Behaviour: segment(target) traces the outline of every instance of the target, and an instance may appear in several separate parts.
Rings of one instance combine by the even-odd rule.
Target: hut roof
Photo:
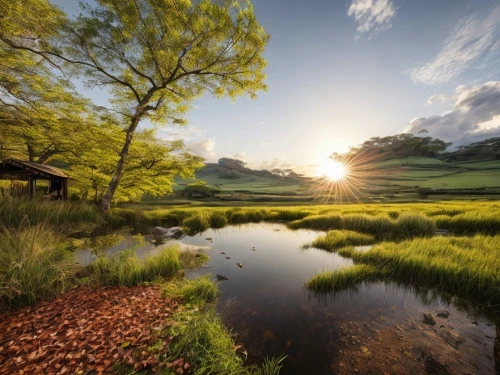
[[[58,178],[62,178],[66,179],[70,177],[60,169],[50,166],[32,162],[12,158],[3,160],[0,164],[0,173],[12,173],[12,167],[49,178],[53,177]]]

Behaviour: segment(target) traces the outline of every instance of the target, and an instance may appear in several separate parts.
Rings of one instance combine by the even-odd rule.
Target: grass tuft
[[[92,276],[100,285],[109,286],[115,286],[119,285],[128,286],[134,286],[146,282],[152,282],[160,278],[170,278],[177,274],[181,269],[181,264],[179,258],[179,249],[175,246],[163,249],[159,254],[147,258],[142,262],[133,251],[126,251],[120,252],[110,257],[101,256],[88,266],[90,272]]]
[[[67,249],[66,244],[43,225],[38,225],[30,228],[6,229],[0,235],[0,307],[11,308],[34,304],[42,299],[53,297],[71,287],[74,283],[74,275],[80,269],[75,263],[72,255]]]
[[[319,237],[312,242],[308,247],[313,247],[329,251],[334,251],[340,248],[347,246],[356,246],[369,245],[374,244],[376,240],[373,236],[352,231],[344,230],[343,231],[337,230],[330,231],[324,236]]]
[[[163,293],[168,297],[175,297],[180,298],[187,302],[202,305],[207,302],[212,302],[216,300],[220,292],[216,284],[212,282],[209,275],[190,280],[186,279],[174,280],[168,283],[163,286]]]
[[[306,288],[317,293],[325,293],[334,291],[338,291],[353,287],[364,281],[368,281],[380,276],[379,270],[374,266],[362,264],[358,264],[351,267],[347,267],[336,271],[326,271],[313,276],[306,284]]]

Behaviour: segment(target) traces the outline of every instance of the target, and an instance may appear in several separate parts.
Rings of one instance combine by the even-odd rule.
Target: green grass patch
[[[313,276],[306,284],[306,288],[317,293],[324,293],[343,290],[349,288],[355,287],[363,282],[375,279],[381,275],[377,268],[373,266],[364,264],[359,264],[351,267],[343,268],[336,271],[326,271]]]
[[[130,286],[134,286],[146,282],[152,282],[161,278],[170,278],[177,274],[182,268],[179,256],[179,250],[175,245],[162,250],[156,255],[147,258],[142,262],[133,251],[122,251],[110,257],[101,256],[88,266],[92,279],[101,285],[108,286],[115,286],[119,285]]]
[[[330,231],[324,236],[319,237],[316,239],[309,245],[306,247],[313,247],[329,251],[331,251],[347,246],[354,246],[369,245],[375,243],[376,240],[373,236],[352,231],[344,230],[343,231],[337,230]]]
[[[0,234],[0,308],[11,308],[34,304],[40,300],[52,297],[72,287],[75,281],[74,275],[81,268],[74,263],[73,255],[69,252],[65,243],[45,226],[39,225],[30,228],[6,229]]]
[[[193,375],[278,375],[284,358],[266,360],[261,368],[254,366],[244,366],[244,361],[235,349],[235,344],[231,336],[231,332],[224,326],[214,307],[207,308],[178,311],[172,318],[170,325],[166,330],[165,335],[175,336],[174,340],[170,343],[166,356],[166,361],[173,361],[179,358],[184,358],[184,361],[190,363]]]
[[[71,202],[30,200],[4,197],[0,201],[0,227],[9,228],[15,228],[33,226],[40,224],[54,226],[58,226],[60,232],[77,232],[85,229],[90,230],[99,225],[105,223],[105,218],[96,207],[83,202],[79,203]]]
[[[366,252],[359,252],[351,248],[340,249],[339,254],[350,257],[356,262],[355,269],[349,268],[344,271],[335,271],[322,276],[317,275],[306,284],[312,290],[328,290],[329,283],[337,287],[342,284],[342,280],[346,279],[346,285],[350,285],[353,279],[359,281],[367,280],[358,267],[365,266],[373,267],[380,272],[378,276],[394,280],[400,280],[417,285],[425,285],[484,304],[500,306],[500,236],[491,236],[477,235],[473,237],[445,237],[419,238],[398,243],[387,242],[376,245],[370,250]],[[347,272],[352,272],[363,277],[355,278]],[[367,273],[367,277],[373,277],[373,274]]]
[[[215,301],[219,294],[219,290],[216,284],[212,282],[209,275],[190,280],[186,279],[182,279],[174,280],[163,285],[163,294],[168,297],[180,298],[186,302],[198,304],[202,305],[207,302],[211,302]]]

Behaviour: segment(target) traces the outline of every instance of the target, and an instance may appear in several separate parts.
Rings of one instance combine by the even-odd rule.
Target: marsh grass
[[[352,231],[344,230],[343,231],[337,230],[333,230],[328,232],[325,236],[321,236],[315,239],[312,243],[307,245],[306,247],[312,247],[321,249],[329,251],[333,251],[340,248],[347,246],[357,246],[370,245],[376,242],[376,240],[373,236]]]
[[[58,226],[63,227],[63,232],[75,232],[80,230],[85,227],[93,228],[105,222],[104,216],[99,212],[97,208],[85,203],[65,202],[55,201],[57,202],[32,200],[5,197],[0,200],[0,228],[15,228],[42,225]]]
[[[202,252],[198,251],[183,250],[179,252],[179,259],[182,269],[189,270],[198,269],[204,264],[208,262],[209,256]]]
[[[491,236],[477,235],[473,237],[446,237],[418,238],[398,243],[388,242],[376,245],[370,250],[366,252],[359,252],[349,247],[340,249],[338,254],[351,258],[356,262],[356,266],[340,271],[335,271],[313,277],[306,285],[309,289],[317,291],[328,291],[329,284],[336,288],[344,282],[348,285],[354,281],[360,282],[374,276],[396,281],[400,280],[410,283],[430,286],[451,294],[484,304],[500,306],[500,236]],[[363,267],[373,267],[377,270],[378,274],[368,272]]]
[[[135,286],[145,282],[152,282],[156,280],[170,278],[176,275],[182,269],[179,257],[179,250],[175,245],[162,250],[157,255],[151,256],[142,261],[137,256],[133,251],[125,251],[117,253],[110,257],[100,256],[92,263],[88,267],[93,279],[100,285],[109,286],[115,286],[119,285],[126,286]]]
[[[219,295],[219,290],[216,284],[212,282],[209,275],[190,280],[186,279],[177,279],[164,284],[162,288],[164,295],[168,297],[180,298],[186,302],[203,305],[207,302],[214,302]]]
[[[225,327],[216,311],[214,306],[210,305],[207,308],[177,311],[172,318],[172,322],[163,334],[176,337],[169,345],[169,349],[166,354],[166,361],[172,361],[181,357],[192,366],[192,373],[196,375],[277,375],[282,367],[283,357],[276,359],[266,359],[261,368],[254,366],[244,366],[244,359],[237,354],[230,330]]]
[[[291,222],[288,226],[292,229],[298,229],[303,228],[321,230],[329,230],[340,229],[358,232],[374,236],[378,240],[389,240],[431,236],[436,232],[436,225],[433,220],[423,215],[404,213],[394,220],[386,216],[372,216],[364,214],[327,215],[316,215],[307,217],[301,220]]]
[[[40,300],[56,296],[74,285],[75,273],[81,268],[75,264],[72,254],[67,249],[66,243],[45,226],[37,225],[32,227],[15,229],[4,229],[0,236],[0,308],[11,308],[34,304]]]
[[[312,277],[306,284],[306,288],[317,293],[325,293],[334,291],[338,291],[358,286],[362,282],[373,280],[381,276],[382,273],[375,267],[371,265],[362,264],[358,264],[351,267],[347,267],[336,271],[324,271]]]
[[[221,207],[210,207],[162,208],[134,212],[133,210],[120,208],[113,209],[111,216],[123,217],[124,221],[130,224],[141,223],[149,225],[176,226],[183,226],[193,234],[210,228],[219,228],[229,224],[235,225],[253,222],[287,222],[291,229],[314,229],[318,230],[347,229],[374,235],[380,240],[396,240],[432,235],[432,221],[440,229],[446,229],[456,234],[486,233],[491,234],[500,233],[500,204],[493,202],[475,202],[451,201],[449,202],[369,204],[353,204],[322,206],[303,206],[297,207],[275,206],[240,207],[233,208]]]

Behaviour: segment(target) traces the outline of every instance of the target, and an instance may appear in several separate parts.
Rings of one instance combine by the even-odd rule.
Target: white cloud
[[[215,150],[215,148],[216,138],[209,138],[196,143],[190,144],[187,145],[187,149],[191,152],[195,154],[203,157],[207,159],[214,159],[216,155]]]
[[[165,128],[160,128],[158,131],[158,135],[159,137],[169,141],[176,140],[191,140],[204,134],[205,130],[195,126],[186,126],[188,127]]]
[[[248,159],[247,155],[243,152],[239,152],[239,153],[232,155],[231,154],[231,158],[233,158],[247,163]]]
[[[484,139],[495,136],[500,135],[500,81],[493,81],[476,86],[467,86],[461,85],[456,88],[454,95],[449,98],[454,101],[452,109],[445,113],[428,117],[418,118],[411,121],[405,131],[416,134],[423,129],[429,130],[428,135],[459,144],[463,144]]]
[[[499,51],[498,40],[500,36],[500,6],[496,6],[492,11],[480,14],[476,14],[460,20],[458,23],[450,32],[437,56],[431,61],[423,65],[415,67],[406,72],[410,77],[413,82],[418,82],[428,84],[438,84],[447,82],[458,77],[461,73],[470,68],[477,63],[479,68],[484,68],[492,65],[498,63],[498,59],[495,58]]]
[[[263,141],[260,141],[260,146],[264,146],[263,147],[267,145],[267,142]]]
[[[283,159],[278,158],[274,158],[274,159],[262,161],[259,167],[259,169],[264,169],[271,170],[275,168],[286,169],[284,168],[289,168],[292,166]]]
[[[382,31],[389,29],[392,25],[392,21],[396,15],[396,8],[391,0],[352,0],[347,10],[347,15],[353,18],[357,25],[358,38],[362,33],[369,33],[370,36]]]

